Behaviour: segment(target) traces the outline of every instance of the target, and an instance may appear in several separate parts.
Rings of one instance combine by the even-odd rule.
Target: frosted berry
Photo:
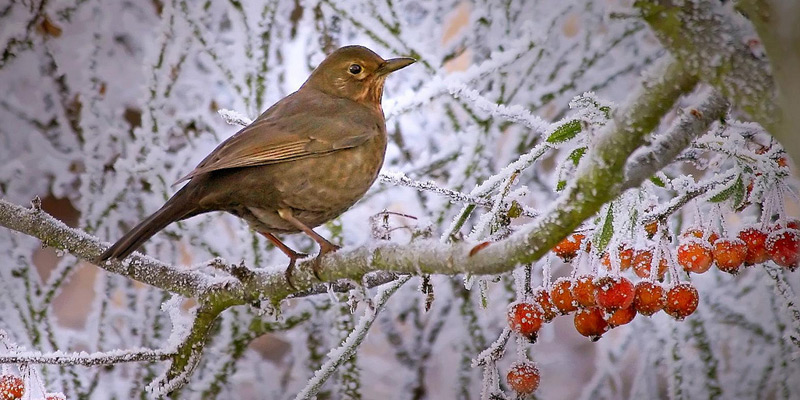
[[[635,291],[633,283],[625,277],[617,277],[605,276],[596,281],[597,288],[595,297],[597,305],[602,308],[611,311],[619,309],[627,308],[633,303]]]
[[[698,292],[694,286],[688,283],[682,283],[674,286],[667,292],[664,311],[671,316],[678,320],[682,320],[692,314],[696,309],[699,303],[699,296]]]
[[[525,302],[517,302],[510,305],[508,309],[507,317],[511,330],[525,337],[532,342],[536,341],[538,332],[543,322],[544,318],[541,308],[536,304]]]
[[[606,321],[611,328],[627,324],[633,320],[637,313],[637,312],[634,306],[629,306],[629,307],[618,309],[610,312],[606,311]]]
[[[633,262],[634,273],[641,278],[649,279],[653,257],[653,252],[650,250],[644,249],[635,251]],[[665,257],[662,256],[658,266],[657,279],[663,279],[668,268],[668,263]]]
[[[553,285],[549,293],[551,301],[555,307],[562,315],[577,310],[578,305],[572,293],[573,281],[567,278],[558,278]]]
[[[768,234],[756,228],[746,228],[739,232],[738,238],[746,243],[747,253],[745,257],[745,263],[749,265],[762,263],[770,259],[766,249],[766,242]]]
[[[507,380],[509,387],[519,394],[524,395],[532,393],[538,388],[540,380],[539,370],[534,362],[516,362],[511,367],[507,375]]]
[[[66,396],[62,393],[47,393],[44,400],[66,400]]]
[[[649,281],[640,281],[635,286],[635,296],[633,305],[638,313],[648,316],[652,315],[664,308],[666,301],[665,291],[661,285],[657,283]]]
[[[574,320],[575,329],[582,335],[588,337],[593,341],[597,341],[608,329],[608,324],[604,318],[602,310],[596,307],[579,310],[575,315]]]
[[[629,245],[621,244],[616,251],[617,258],[619,261],[620,271],[623,271],[631,267],[633,259],[634,253],[633,249]],[[604,266],[610,271],[612,267],[610,256],[611,251],[606,252],[601,261]]]
[[[800,231],[789,228],[787,229],[780,229],[772,232],[768,237],[766,243],[766,250],[772,260],[779,265],[793,270],[797,267],[798,259],[798,253],[800,242]]]
[[[4,375],[0,377],[0,399],[5,400],[13,400],[22,399],[25,389],[24,383],[22,379],[13,375]]]
[[[592,307],[596,305],[596,286],[594,282],[594,277],[590,275],[583,275],[578,277],[572,290],[573,296],[578,305],[584,307]]]
[[[721,271],[733,274],[737,274],[747,255],[747,247],[744,241],[737,239],[722,238],[715,242],[713,252],[715,264]]]
[[[566,262],[571,261],[577,254],[581,247],[582,242],[585,238],[584,234],[577,233],[567,237],[563,240],[553,248],[553,252],[558,256],[562,258]],[[589,247],[587,244],[587,251]]]
[[[546,289],[541,287],[534,290],[532,296],[532,302],[538,305],[542,309],[543,322],[549,322],[553,320],[557,315],[556,310]]]
[[[683,238],[695,237],[696,238],[701,239],[706,236],[709,244],[712,245],[719,239],[719,235],[715,232],[712,231],[708,232],[702,229],[698,228],[690,228],[683,232],[681,236]]]
[[[713,259],[713,253],[712,246],[701,239],[690,236],[690,237],[682,239],[682,243],[677,247],[677,261],[686,271],[696,273],[703,273],[710,269]]]

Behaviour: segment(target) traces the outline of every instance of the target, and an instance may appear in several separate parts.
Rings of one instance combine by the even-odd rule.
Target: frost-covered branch
[[[71,365],[91,366],[108,365],[131,362],[149,362],[164,361],[175,355],[174,351],[130,348],[129,349],[92,353],[83,352],[69,353],[58,351],[50,353],[45,353],[34,351],[15,352],[8,354],[0,354],[0,364],[38,364]]]
[[[797,303],[798,297],[784,277],[784,270],[780,267],[771,262],[767,262],[764,266],[767,273],[773,280],[775,293],[782,299],[787,310],[791,328],[788,334],[789,338],[795,346],[800,347],[800,310]]]
[[[387,183],[399,186],[405,186],[420,190],[433,192],[447,197],[454,202],[472,204],[491,209],[493,206],[491,200],[484,198],[441,187],[434,182],[430,181],[416,181],[399,172],[392,172],[390,173],[381,173],[379,177],[381,181]],[[522,205],[521,215],[528,217],[536,217],[540,213]]]
[[[108,246],[82,230],[71,228],[38,208],[28,209],[0,199],[0,225],[40,239],[44,245],[60,250],[64,250],[83,260],[94,261]],[[143,255],[135,253],[124,261],[108,261],[99,266],[110,272],[126,276],[159,288],[188,297],[195,297],[209,286],[209,276],[193,271],[180,269]]]
[[[328,355],[328,359],[309,381],[305,387],[299,392],[295,398],[297,400],[313,398],[322,386],[338,367],[341,364],[351,357],[366,336],[369,329],[379,313],[391,296],[405,283],[410,279],[410,276],[405,276],[398,279],[386,287],[381,289],[363,316],[353,330],[339,347],[330,351]]]
[[[679,210],[690,201],[732,181],[737,175],[737,171],[732,171],[720,177],[715,177],[704,182],[697,184],[690,188],[685,188],[681,194],[672,198],[665,204],[649,212],[642,216],[641,221],[644,224],[651,222],[665,219]]]
[[[633,155],[626,165],[626,181],[623,185],[623,189],[634,187],[671,162],[690,144],[693,139],[705,133],[714,121],[724,117],[730,103],[715,90],[705,97],[698,105],[685,109],[679,121],[670,128],[667,132],[660,136],[651,145],[641,149]]]

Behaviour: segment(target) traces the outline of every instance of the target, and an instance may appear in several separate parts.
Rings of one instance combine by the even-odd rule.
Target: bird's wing
[[[179,180],[176,184],[208,172],[225,169],[263,165],[281,162],[319,155],[343,149],[355,147],[380,134],[382,120],[375,113],[356,105],[349,100],[320,96],[304,96],[307,101],[300,101],[303,97],[297,98],[298,92],[284,99],[268,110],[252,123],[222,143],[214,150],[191,172]]]

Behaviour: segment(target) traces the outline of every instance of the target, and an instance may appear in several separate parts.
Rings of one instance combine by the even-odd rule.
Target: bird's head
[[[331,54],[316,68],[303,86],[313,88],[334,96],[345,98],[370,106],[380,106],[384,83],[386,78],[390,73],[405,67],[415,62],[413,58],[397,58],[385,60],[369,49],[362,46],[346,46],[336,50]]]

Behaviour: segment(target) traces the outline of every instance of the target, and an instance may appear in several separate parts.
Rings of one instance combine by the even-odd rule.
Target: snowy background
[[[226,124],[216,111],[229,108],[252,118],[297,88],[327,53],[344,44],[364,44],[385,58],[411,56],[420,61],[388,78],[383,103],[391,138],[383,171],[386,175],[352,210],[317,231],[343,246],[358,246],[372,241],[370,217],[385,209],[417,218],[390,216],[391,239],[403,244],[418,236],[448,237],[465,204],[439,193],[396,184],[402,175],[465,194],[535,147],[543,153],[509,185],[492,191],[531,210],[546,209],[575,171],[575,150],[592,144],[593,135],[637,84],[643,70],[666,52],[626,2],[608,1],[278,1],[52,1],[0,4],[0,192],[1,198],[23,206],[39,195],[47,212],[104,240],[113,241],[160,206],[175,190],[171,185],[239,127]],[[500,375],[520,356],[537,361],[542,378],[538,398],[773,398],[800,398],[798,347],[788,337],[800,324],[786,303],[800,288],[798,274],[782,274],[774,266],[751,268],[734,277],[715,270],[692,279],[702,295],[700,309],[681,323],[662,313],[613,330],[595,344],[576,333],[570,317],[561,317],[544,327],[535,346],[512,339],[499,366]],[[433,276],[435,299],[427,312],[417,277],[396,292],[354,357],[344,364],[318,394],[318,398],[480,399],[485,370],[471,363],[506,327],[506,306],[517,298],[525,267],[515,273],[494,277]],[[173,296],[43,247],[38,240],[0,228],[0,328],[8,334],[4,341],[31,351],[96,351],[165,346],[172,324],[161,306]],[[284,301],[280,319],[244,306],[225,311],[199,367],[179,398],[293,398],[365,312],[363,302],[352,311],[348,300],[364,296],[357,291]],[[789,181],[771,161],[780,149],[757,125],[734,122],[699,139],[657,181],[627,192],[617,204],[619,215],[644,215],[698,182],[720,182],[717,194],[731,186],[731,175],[754,180],[753,203],[768,199],[768,209],[796,216],[796,198],[788,191],[773,193],[777,181]],[[236,217],[214,213],[170,225],[142,248],[150,256],[188,268],[215,257],[260,268],[284,268],[287,259]],[[145,386],[164,370],[163,362],[141,362],[106,367],[34,366],[26,372],[29,381],[72,398],[110,399],[146,397]],[[761,209],[757,203],[734,215],[729,202],[711,203],[712,192],[669,218],[673,232],[695,223],[736,232],[744,224],[756,223]],[[477,242],[502,236],[530,219],[524,216],[504,225],[479,206],[453,238]],[[533,287],[542,283],[545,263],[552,268],[553,277],[569,275],[572,266],[551,257],[531,267]],[[582,133],[563,143],[543,145],[546,136],[570,121],[581,121]],[[315,253],[313,241],[299,234],[285,237],[291,248]],[[638,227],[617,223],[639,247],[652,244]],[[591,269],[591,255],[576,261],[581,271]],[[755,37],[741,18],[742,37]],[[696,92],[683,100],[682,107],[696,101]],[[191,300],[171,300],[189,310]],[[663,123],[665,127],[679,114],[673,113]],[[746,171],[743,159],[755,160]]]

